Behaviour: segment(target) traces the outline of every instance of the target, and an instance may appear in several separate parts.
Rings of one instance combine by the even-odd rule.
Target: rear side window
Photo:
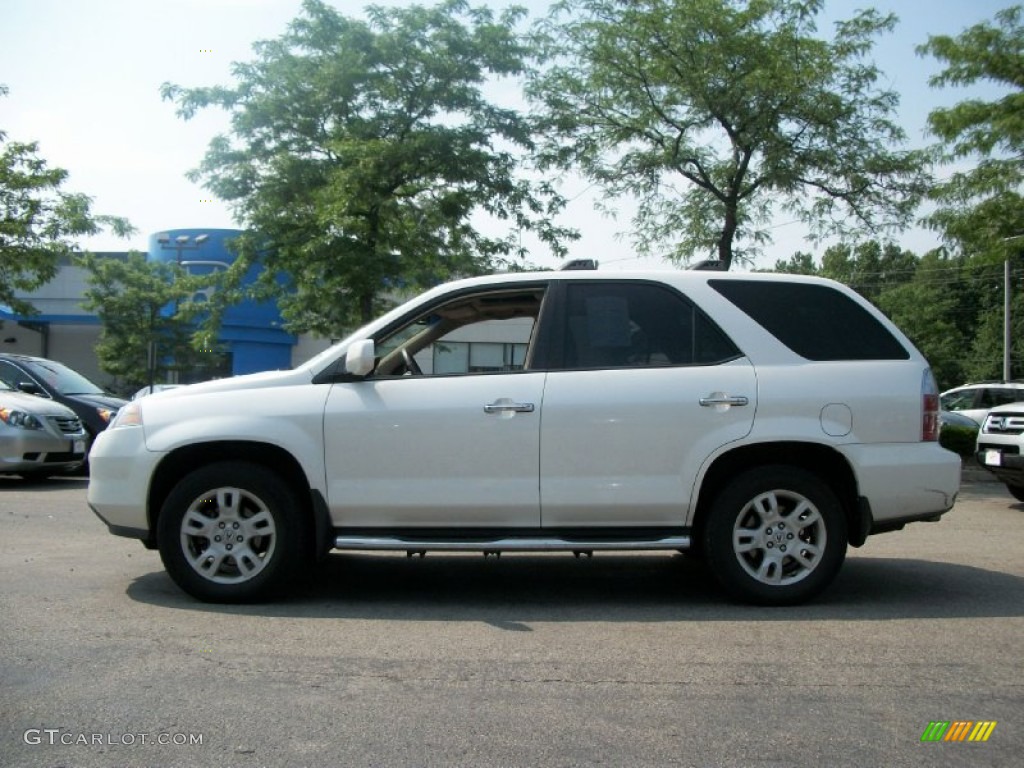
[[[983,407],[994,407],[1024,400],[1024,389],[990,388],[983,389],[979,404]]]
[[[566,291],[566,327],[564,333],[564,367],[569,369],[698,365],[711,365],[734,359],[741,355],[729,338],[684,296],[661,286],[639,282],[609,283],[588,281],[568,285]]]
[[[710,285],[798,355],[816,361],[861,360],[909,360],[909,353],[884,325],[850,297],[830,286],[817,284],[744,280],[709,280]]]

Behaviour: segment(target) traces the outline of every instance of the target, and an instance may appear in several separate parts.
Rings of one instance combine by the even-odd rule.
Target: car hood
[[[103,394],[91,394],[77,393],[64,395],[64,397],[70,400],[92,406],[106,408],[115,411],[124,406],[128,401],[111,395]]]
[[[988,414],[1011,413],[1020,413],[1024,408],[1024,401],[1018,401],[1018,402],[1000,405],[989,410]]]
[[[71,409],[50,399],[25,393],[2,391],[0,395],[0,407],[9,408],[23,411],[35,415],[69,417],[77,417]]]
[[[281,371],[270,371],[241,375],[190,385],[155,393],[144,398],[140,398],[140,402],[152,401],[158,399],[162,401],[174,400],[212,393],[230,391],[259,389],[296,384],[309,383],[312,377],[310,372],[302,370],[285,370]]]

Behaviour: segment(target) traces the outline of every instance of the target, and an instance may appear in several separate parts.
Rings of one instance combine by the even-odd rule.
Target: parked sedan
[[[75,469],[84,462],[86,455],[86,433],[81,422],[72,410],[53,401],[16,391],[0,381],[0,474],[16,474],[28,479],[38,479]]]
[[[86,431],[86,453],[97,435],[105,429],[111,418],[127,401],[112,395],[79,373],[59,362],[43,358],[17,354],[0,353],[0,379],[6,382],[11,388],[52,400],[71,409],[79,418]]]

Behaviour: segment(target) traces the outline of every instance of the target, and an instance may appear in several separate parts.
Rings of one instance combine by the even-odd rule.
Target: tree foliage
[[[56,275],[59,261],[77,251],[76,238],[97,233],[106,227],[125,237],[133,231],[127,221],[119,217],[95,215],[90,211],[91,199],[85,195],[61,190],[68,174],[64,169],[50,167],[39,155],[37,143],[12,142],[0,130],[0,303],[9,306],[18,314],[31,314],[35,311],[31,304],[16,296],[37,289]],[[8,89],[0,84],[0,97],[7,95]]]
[[[143,253],[131,251],[125,260],[89,254],[78,256],[75,263],[89,273],[83,306],[97,314],[102,327],[96,353],[101,369],[115,378],[122,389],[131,391],[154,382],[165,381],[169,371],[195,369],[208,354],[201,353],[192,346],[193,322],[199,309],[191,300],[196,292],[205,287],[204,277],[190,276],[178,264],[148,261]]]
[[[554,165],[579,169],[603,187],[609,198],[634,198],[639,206],[633,226],[636,245],[647,254],[667,247],[666,257],[681,263],[704,253],[730,263],[754,254],[758,246],[770,240],[767,223],[782,210],[807,223],[815,235],[835,234],[908,222],[927,181],[918,156],[896,149],[905,136],[894,120],[898,95],[879,86],[880,71],[868,59],[875,37],[893,27],[896,19],[868,9],[837,25],[830,40],[819,38],[815,21],[824,0],[637,0],[564,0],[540,30],[551,64],[532,84],[529,92],[540,104],[553,140],[546,158]]]
[[[1002,239],[1024,234],[1024,56],[1024,8],[1016,6],[998,12],[993,21],[972,26],[958,36],[933,36],[917,50],[922,55],[931,55],[943,62],[946,67],[929,81],[933,87],[961,86],[987,82],[1006,92],[995,100],[967,99],[949,108],[935,109],[929,116],[929,127],[940,143],[933,150],[938,161],[952,164],[956,170],[930,194],[939,206],[925,221],[944,236],[949,243],[969,253],[988,252],[1005,259],[1008,249]]]
[[[239,239],[238,275],[258,260],[265,266],[263,289],[279,294],[278,279],[290,289],[278,302],[291,328],[337,335],[356,319],[369,320],[386,294],[430,285],[450,277],[490,271],[504,260],[520,258],[520,232],[530,230],[561,256],[567,232],[550,224],[562,201],[547,184],[520,178],[521,154],[532,148],[532,126],[518,111],[491,103],[481,92],[486,83],[522,72],[530,53],[514,29],[524,12],[514,9],[495,18],[490,10],[472,8],[463,0],[446,0],[435,7],[367,8],[365,20],[345,17],[319,0],[304,0],[301,14],[280,38],[256,44],[254,61],[234,65],[235,86],[188,89],[165,83],[163,97],[176,101],[179,114],[186,119],[205,107],[220,107],[231,113],[231,136],[215,137],[194,177],[233,206],[237,217],[251,233]],[[481,216],[498,222],[507,232],[494,236],[481,233]]]

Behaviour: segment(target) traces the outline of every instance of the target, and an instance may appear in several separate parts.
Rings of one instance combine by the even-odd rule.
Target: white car
[[[983,424],[989,412],[995,407],[1024,400],[1024,383],[1013,381],[1007,382],[984,382],[964,385],[947,390],[940,395],[940,403],[943,410],[953,412],[969,418],[979,426]]]
[[[47,398],[39,397],[14,390],[0,379],[0,474],[15,474],[27,479],[42,479],[78,468],[85,461],[87,436],[81,421],[71,409]]]
[[[127,404],[93,447],[88,503],[114,534],[135,537],[158,551],[177,585],[201,600],[228,602],[262,599],[309,569],[329,550],[526,552],[628,550],[698,551],[730,596],[761,604],[792,604],[812,597],[833,580],[850,545],[914,521],[935,521],[955,503],[961,460],[938,445],[938,393],[926,361],[898,329],[866,301],[844,286],[818,278],[694,271],[637,273],[562,272],[486,276],[440,286],[393,310],[298,368],[200,384]]]

